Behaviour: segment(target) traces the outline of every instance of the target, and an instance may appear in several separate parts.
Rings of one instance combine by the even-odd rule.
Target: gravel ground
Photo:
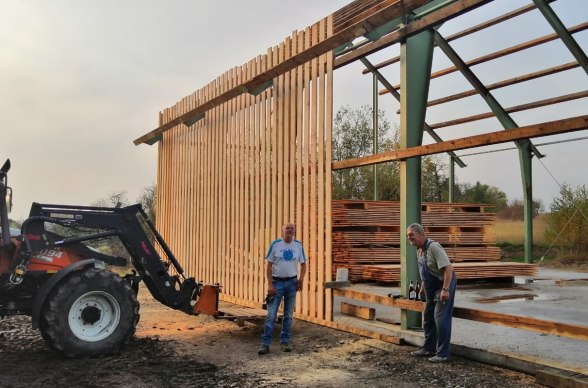
[[[84,386],[91,387],[281,387],[431,387],[540,387],[532,376],[497,368],[456,357],[446,364],[434,364],[408,355],[415,347],[395,345],[299,321],[294,324],[293,352],[284,354],[275,345],[267,356],[257,356],[261,327],[251,324],[240,327],[234,323],[218,320],[205,316],[189,316],[160,305],[144,292],[141,296],[141,318],[136,334],[118,354],[96,359],[67,359],[47,348],[38,331],[32,330],[29,317],[8,317],[0,320],[0,387]]]

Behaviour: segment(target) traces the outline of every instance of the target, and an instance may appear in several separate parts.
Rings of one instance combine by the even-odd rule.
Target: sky
[[[0,159],[10,158],[12,165],[8,182],[14,193],[13,219],[22,220],[27,216],[32,202],[79,205],[88,205],[115,192],[126,191],[130,202],[135,202],[145,187],[156,182],[157,146],[134,145],[133,140],[156,128],[158,112],[205,85],[230,68],[240,65],[282,41],[295,30],[301,30],[349,3],[345,0],[172,0],[0,0]],[[558,182],[577,186],[586,184],[585,173],[578,167],[586,164],[587,139],[539,147],[548,157],[533,162],[534,195],[548,205],[559,192]],[[452,45],[466,60],[552,32],[538,12],[534,12],[488,31],[455,41]],[[455,170],[458,182],[480,182],[498,187],[511,198],[522,198],[518,152],[510,151],[463,157],[469,167]],[[483,82],[492,82],[574,60],[560,41],[489,65],[478,65],[474,69]],[[588,89],[588,75],[577,69],[568,74],[551,77],[521,88],[497,91],[496,96],[508,106]],[[335,71],[335,111],[342,105],[358,106],[372,102],[372,78],[361,74],[362,64],[355,63]],[[439,30],[444,36],[529,3],[521,0],[498,0],[443,26]],[[512,115],[519,126],[585,114],[588,101],[582,99],[545,110]],[[429,110],[426,119],[429,124],[488,110],[479,96]],[[587,21],[588,3],[584,0],[560,0],[552,4],[567,27]],[[437,131],[446,140],[500,129],[495,119]],[[463,78],[457,74],[431,81],[430,97],[435,98],[468,88]],[[397,102],[388,95],[380,98],[380,108],[386,111],[392,122],[398,122]],[[398,54],[397,45],[368,58],[374,64]],[[436,48],[432,71],[449,66],[448,60]],[[399,83],[399,67],[391,66],[382,71],[392,84]],[[537,139],[535,143],[588,136],[584,130],[570,135]],[[588,31],[574,35],[584,51],[588,51]],[[497,148],[513,147],[507,143]]]

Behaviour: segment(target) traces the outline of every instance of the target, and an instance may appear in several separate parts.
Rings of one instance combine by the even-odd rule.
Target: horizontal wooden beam
[[[445,38],[447,42],[466,36],[492,26],[520,15],[524,13],[535,9],[536,8],[534,4],[529,4],[527,5],[498,17],[479,24],[451,35]],[[401,57],[398,56],[384,61],[374,65],[377,70],[395,63],[399,61]],[[364,69],[361,74],[366,74],[371,71],[368,69]],[[554,0],[549,0],[549,2],[556,1]]]
[[[397,161],[413,157],[428,155],[477,147],[539,137],[588,129],[588,115],[576,117],[506,130],[502,130],[485,134],[451,140],[429,145],[425,145],[381,153],[374,155],[334,162],[331,169],[336,170],[393,161]]]
[[[485,86],[489,90],[493,90],[513,85],[546,76],[576,68],[580,66],[577,62],[570,62],[565,64],[530,73],[504,80]],[[467,91],[455,94],[429,101],[426,105],[429,107],[457,100],[478,94],[475,88]],[[396,114],[400,114],[400,110],[397,110]]]
[[[336,69],[397,43],[403,39],[440,24],[490,2],[492,0],[461,0],[448,5],[441,9],[433,13],[411,23],[379,39],[372,43],[365,45],[337,58],[334,63],[334,68]]]
[[[559,39],[559,37],[555,32],[547,35],[498,51],[472,59],[464,63],[469,67],[487,62],[534,47]],[[432,73],[430,79],[438,78],[450,74],[459,70],[455,65]],[[588,29],[588,22],[583,22],[569,29],[569,34],[574,34]],[[388,93],[388,89],[382,89],[379,93],[382,95]],[[401,87],[397,84],[392,87],[397,90]]]
[[[359,37],[385,23],[386,21],[400,17],[421,6],[426,4],[431,0],[385,0],[377,6],[373,12],[366,12],[367,16],[359,20],[306,50],[282,61],[250,79],[240,83],[223,93],[201,104],[133,141],[135,145],[149,143],[151,139],[159,137],[164,132],[178,125],[190,122],[194,116],[202,115],[207,111],[242,94],[255,90],[275,78],[301,65]]]
[[[535,109],[541,107],[588,97],[588,91],[581,91],[551,98],[511,107],[505,109],[505,113],[514,113],[526,110]],[[429,126],[432,130],[456,125],[490,118],[496,116],[494,112],[488,112],[480,114],[474,115],[443,122],[431,124]]]
[[[297,319],[320,325],[326,327],[370,338],[371,338],[398,345],[404,344],[404,339],[394,335],[388,335],[367,329],[363,329],[347,324],[316,318],[294,313],[294,317]]]
[[[557,335],[584,340],[588,340],[588,326],[582,326],[543,320],[527,317],[459,307],[454,307],[454,312],[453,316],[457,318],[528,330],[546,334]],[[424,302],[415,301],[378,295],[347,289],[333,289],[333,296],[344,297],[364,302],[380,304],[413,311],[422,312],[424,309]]]

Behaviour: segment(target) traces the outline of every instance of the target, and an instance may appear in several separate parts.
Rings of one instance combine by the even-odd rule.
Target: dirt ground
[[[29,317],[8,317],[0,320],[0,387],[40,387],[55,386],[112,387],[355,387],[539,387],[532,376],[493,367],[456,357],[448,364],[432,364],[425,360],[412,358],[408,353],[416,348],[409,346],[400,346],[361,337],[297,320],[293,328],[292,353],[282,353],[277,345],[265,356],[257,356],[261,327],[250,323],[240,328],[236,323],[219,320],[206,316],[189,316],[160,305],[143,290],[140,294],[141,317],[136,334],[118,354],[98,359],[66,359],[47,348],[38,331],[32,331]]]

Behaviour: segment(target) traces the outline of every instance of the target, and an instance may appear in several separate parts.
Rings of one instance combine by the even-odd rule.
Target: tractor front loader
[[[184,270],[139,204],[119,208],[54,205],[33,203],[29,216],[22,224],[21,229],[10,228],[8,216],[11,207],[12,191],[8,184],[7,173],[11,167],[8,159],[0,170],[0,318],[12,315],[27,315],[32,317],[33,328],[39,329],[48,346],[69,357],[93,357],[106,355],[118,351],[133,334],[139,319],[139,304],[136,297],[142,280],[154,298],[165,305],[189,314],[207,314],[215,316],[218,312],[219,285],[204,285],[193,278],[184,276]],[[118,239],[128,254],[128,258],[102,253],[91,245],[110,238]]]

